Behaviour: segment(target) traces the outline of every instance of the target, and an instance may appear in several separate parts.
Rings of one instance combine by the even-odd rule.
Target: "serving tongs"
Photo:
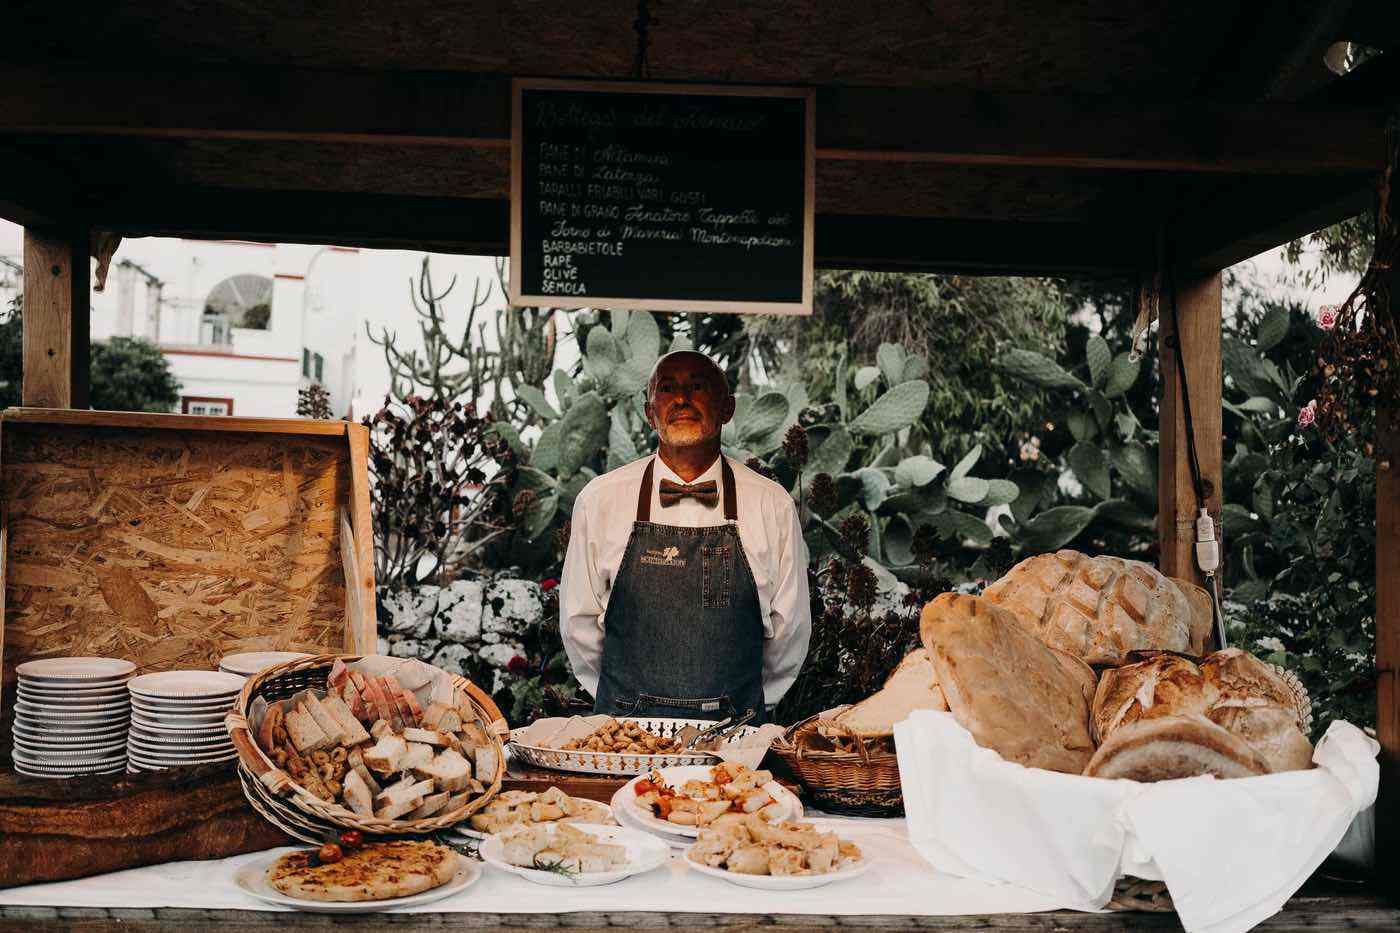
[[[677,732],[675,739],[682,744],[680,750],[682,752],[699,747],[702,742],[709,743],[713,747],[735,735],[755,714],[755,710],[751,708],[742,713],[719,721],[702,730],[692,725],[687,725]]]

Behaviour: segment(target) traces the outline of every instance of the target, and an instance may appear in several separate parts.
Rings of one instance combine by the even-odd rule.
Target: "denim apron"
[[[613,582],[604,619],[603,659],[595,712],[621,716],[719,719],[749,709],[755,710],[755,724],[764,719],[762,673],[764,632],[757,588],[738,534],[735,482],[731,465],[721,456],[724,524],[716,527],[677,527],[650,522],[654,460],[645,469],[638,497],[636,518],[619,571]]]

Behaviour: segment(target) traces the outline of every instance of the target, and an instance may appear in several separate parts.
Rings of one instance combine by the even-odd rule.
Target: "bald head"
[[[653,369],[648,385],[646,412],[649,423],[658,433],[663,454],[680,448],[712,447],[717,454],[721,427],[733,417],[735,403],[723,372],[709,357],[694,351],[677,351],[661,356]]]
[[[647,398],[650,403],[653,398],[658,380],[664,371],[669,375],[674,375],[681,369],[708,372],[715,383],[715,388],[724,394],[729,394],[727,378],[723,370],[709,357],[697,351],[691,350],[675,350],[662,355],[653,366],[647,383]]]

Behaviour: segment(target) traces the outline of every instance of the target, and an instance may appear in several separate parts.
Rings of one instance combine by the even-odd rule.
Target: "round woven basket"
[[[276,665],[248,678],[233,710],[226,717],[225,724],[237,752],[242,785],[251,805],[263,816],[296,839],[319,843],[349,828],[376,835],[427,834],[454,825],[484,807],[500,790],[506,760],[501,738],[509,729],[497,706],[486,693],[463,677],[451,675],[457,698],[466,698],[497,751],[497,768],[489,783],[476,776],[488,789],[458,809],[417,820],[393,820],[359,816],[341,804],[323,800],[308,791],[269,759],[250,733],[247,717],[254,700],[261,696],[269,703],[291,697],[308,688],[325,691],[331,666],[337,658],[348,664],[362,659],[360,655],[321,655],[295,659]]]
[[[897,754],[879,749],[871,750],[862,739],[843,725],[827,720],[825,726],[844,732],[852,741],[857,751],[825,751],[808,748],[803,739],[817,729],[817,717],[813,716],[793,725],[769,749],[781,759],[805,789],[807,799],[826,812],[864,816],[896,816],[904,813]]]

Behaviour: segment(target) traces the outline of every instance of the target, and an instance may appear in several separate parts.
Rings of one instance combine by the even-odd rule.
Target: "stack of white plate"
[[[295,659],[309,657],[307,653],[284,651],[262,651],[258,652],[248,652],[226,655],[220,661],[218,670],[246,677],[259,673],[269,667]]]
[[[128,684],[131,696],[132,714],[127,750],[131,771],[146,771],[229,761],[237,756],[223,722],[242,688],[244,677],[226,672],[204,671],[167,671],[134,677]]]
[[[16,772],[27,776],[56,778],[121,771],[126,767],[126,738],[131,709],[126,684],[136,665],[120,659],[91,657],[37,659],[17,666],[18,683],[13,732],[13,761]]]

